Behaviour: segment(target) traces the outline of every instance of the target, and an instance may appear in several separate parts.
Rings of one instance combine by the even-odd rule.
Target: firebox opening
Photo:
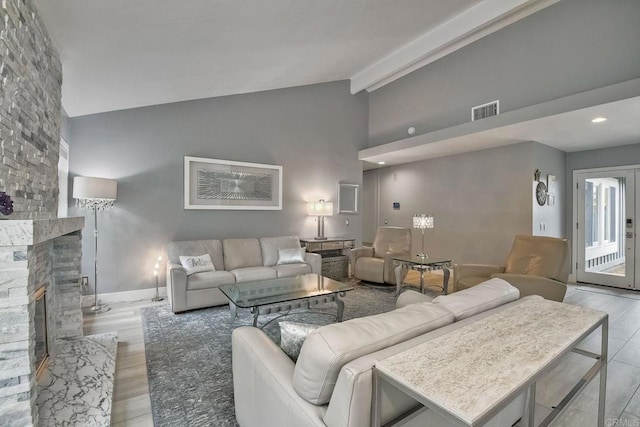
[[[36,378],[38,378],[44,370],[47,365],[49,353],[47,333],[47,317],[46,296],[46,292],[48,284],[44,284],[37,289],[35,293],[35,314],[34,318],[35,328],[35,366]]]

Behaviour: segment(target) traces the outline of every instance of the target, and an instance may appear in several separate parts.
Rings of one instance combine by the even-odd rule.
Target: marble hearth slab
[[[77,425],[110,426],[117,345],[117,333],[107,333],[82,337],[59,340],[59,348],[55,357],[50,361],[47,369],[38,381],[38,394],[36,403],[39,409],[39,426]]]
[[[84,227],[85,217],[68,217],[66,218],[45,219],[37,220],[0,220],[0,246],[23,246],[32,245],[62,236],[81,229]]]

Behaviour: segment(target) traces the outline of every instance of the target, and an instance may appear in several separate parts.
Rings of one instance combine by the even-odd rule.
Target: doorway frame
[[[608,172],[624,170],[632,170],[630,171],[640,170],[640,164],[634,164],[632,165],[626,165],[603,167],[580,169],[574,169],[572,172],[572,221],[570,225],[572,232],[571,247],[572,253],[571,257],[572,261],[569,278],[570,281],[577,283],[578,257],[578,174],[591,173]],[[635,287],[639,269],[634,269],[634,286],[630,289],[634,290],[639,288]],[[634,243],[637,243],[638,236],[635,231],[639,224],[634,224]],[[634,209],[638,203],[638,199],[634,203]],[[638,249],[636,246],[636,258],[638,255]],[[622,290],[627,288],[618,288]],[[636,216],[638,214],[636,209]],[[636,189],[638,192],[640,189]]]

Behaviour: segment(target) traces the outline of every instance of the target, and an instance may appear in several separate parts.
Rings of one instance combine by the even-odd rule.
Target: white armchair
[[[409,228],[395,227],[380,227],[377,231],[375,239],[372,247],[361,247],[352,249],[350,254],[353,277],[361,280],[378,283],[383,283],[395,285],[396,283],[393,261],[393,256],[409,254],[411,245],[411,231]]]

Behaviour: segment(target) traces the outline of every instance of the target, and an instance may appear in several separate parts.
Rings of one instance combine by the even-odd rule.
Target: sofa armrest
[[[261,426],[324,426],[322,419],[326,406],[315,406],[302,399],[293,388],[292,380],[295,363],[259,328],[244,326],[235,329],[232,333],[232,364],[236,418],[239,425],[244,427]]]
[[[167,295],[173,312],[176,313],[188,310],[187,309],[186,293],[187,291],[187,280],[188,280],[186,272],[180,264],[169,262],[167,262],[166,282],[167,290]]]
[[[567,290],[566,284],[546,277],[529,275],[500,273],[496,273],[491,276],[503,279],[520,290],[520,297],[531,295],[539,295],[550,300],[562,302]]]
[[[306,252],[305,255],[305,262],[311,266],[312,273],[321,274],[322,266],[322,259],[321,255],[316,253]]]

